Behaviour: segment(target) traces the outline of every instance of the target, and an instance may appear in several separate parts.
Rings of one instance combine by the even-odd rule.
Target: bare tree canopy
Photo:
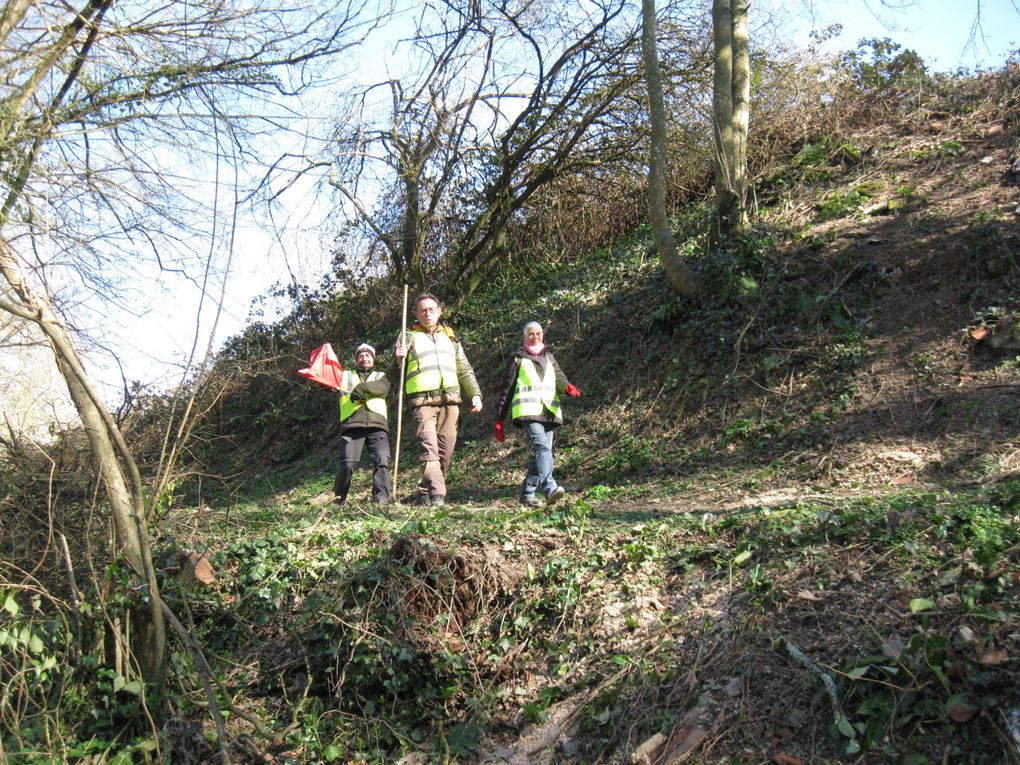
[[[503,253],[502,233],[537,190],[561,175],[610,161],[613,155],[633,148],[629,138],[633,112],[620,96],[638,81],[636,17],[625,2],[610,0],[569,5],[523,0],[511,3],[425,5],[417,15],[414,31],[404,43],[409,69],[368,85],[348,104],[338,120],[332,149],[330,179],[367,247],[398,276],[419,285],[439,279],[468,292],[486,266]]]
[[[288,98],[300,93],[318,73],[311,67],[349,44],[355,8],[342,6],[328,16],[297,4],[245,10],[222,4],[85,3],[77,13],[62,4],[7,3],[0,27],[0,63],[5,75],[0,90],[0,224],[8,237],[31,270],[41,274],[72,264],[80,285],[108,294],[113,274],[145,255],[163,269],[183,269],[194,244],[186,240],[191,233],[213,234],[215,194],[198,186],[215,177],[217,165],[225,156],[238,166],[258,163],[254,149],[268,131],[286,127]],[[53,287],[61,282],[51,275],[45,278]],[[158,225],[147,225],[150,215],[160,220]]]

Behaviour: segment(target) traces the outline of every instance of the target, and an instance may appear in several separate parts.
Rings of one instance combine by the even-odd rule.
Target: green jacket
[[[475,396],[482,395],[473,370],[465,354],[462,346],[452,329],[441,324],[434,333],[430,333],[416,322],[409,330],[407,342],[410,347],[406,359],[407,367],[418,366],[419,361],[424,365],[428,363],[429,359],[419,359],[415,348],[450,341],[453,347],[457,380],[452,385],[444,379],[444,387],[433,390],[407,392],[407,383],[405,375],[405,391],[410,407],[456,405]],[[387,376],[391,382],[399,384],[400,376],[400,361],[394,356],[387,370]],[[410,335],[418,333],[417,342],[413,342]],[[445,339],[439,340],[441,334]]]

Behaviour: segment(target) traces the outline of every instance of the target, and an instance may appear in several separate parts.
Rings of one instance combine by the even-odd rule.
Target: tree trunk
[[[748,224],[747,205],[747,136],[749,117],[749,95],[750,73],[747,0],[713,0],[712,12],[715,55],[713,90],[713,133],[715,146],[716,240],[723,240],[742,233]]]
[[[690,299],[698,298],[700,286],[694,273],[680,257],[670,227],[666,205],[667,123],[661,75],[658,62],[656,39],[656,21],[654,0],[642,0],[642,52],[645,76],[649,99],[649,112],[651,131],[651,146],[648,178],[649,212],[653,230],[654,240],[663,267],[677,293]]]
[[[140,474],[115,422],[89,381],[69,334],[55,313],[47,296],[31,287],[7,238],[0,238],[0,273],[22,304],[14,307],[20,315],[36,323],[47,338],[74,405],[83,423],[95,464],[111,508],[115,541],[118,550],[142,579],[148,595],[135,620],[136,632],[132,636],[132,648],[145,679],[159,690],[164,678],[166,643],[165,623],[145,523],[144,502]]]
[[[749,205],[748,194],[747,150],[749,119],[750,79],[750,51],[748,21],[749,11],[749,0],[732,0],[733,16],[733,24],[732,101],[733,158],[731,169],[735,192],[739,201],[737,227],[741,233],[746,229],[749,219],[748,209]]]

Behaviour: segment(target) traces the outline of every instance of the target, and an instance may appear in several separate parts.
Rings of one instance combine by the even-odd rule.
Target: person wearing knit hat
[[[342,372],[340,407],[340,463],[336,475],[334,487],[335,504],[344,504],[350,489],[352,477],[360,462],[362,451],[367,447],[372,464],[372,499],[378,504],[385,504],[390,500],[391,488],[389,431],[386,398],[391,385],[385,374],[374,370],[376,353],[374,347],[362,342],[355,351],[356,369]]]

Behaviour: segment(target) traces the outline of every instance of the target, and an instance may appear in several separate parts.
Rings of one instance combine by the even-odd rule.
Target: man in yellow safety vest
[[[404,390],[413,414],[424,476],[418,486],[418,501],[422,504],[445,505],[447,492],[445,474],[454,453],[461,404],[465,397],[469,400],[471,412],[477,413],[482,410],[482,396],[474,372],[454,331],[441,322],[442,308],[437,298],[428,292],[416,297],[414,313],[417,320],[406,334],[399,339],[388,372],[390,380],[398,383],[400,363],[406,358]]]
[[[390,388],[390,383],[385,374],[374,370],[375,348],[364,342],[356,350],[356,370],[343,370],[341,382],[340,415],[340,462],[334,485],[335,504],[344,504],[349,492],[352,476],[358,466],[363,449],[367,446],[373,467],[372,482],[374,503],[384,504],[389,501],[391,492],[390,453],[386,397]]]

